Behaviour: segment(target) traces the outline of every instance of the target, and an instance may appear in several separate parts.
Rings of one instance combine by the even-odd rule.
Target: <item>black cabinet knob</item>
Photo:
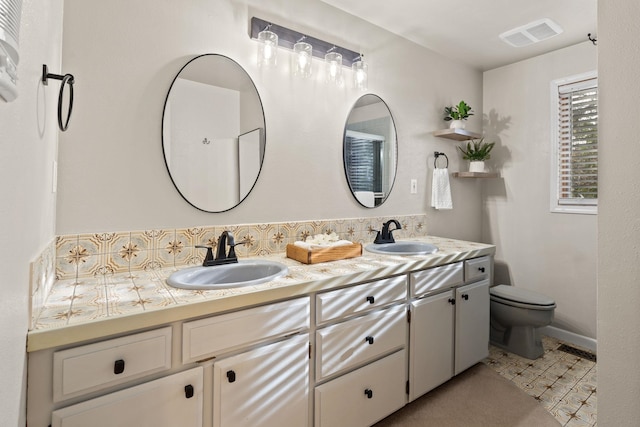
[[[449,298],[448,301],[451,305],[455,305],[456,301],[454,298]]]
[[[366,296],[366,300],[371,304],[374,304],[375,300],[376,299],[372,296],[368,296],[367,298]]]
[[[467,300],[469,299],[469,295],[467,294],[463,294],[461,295],[462,299]]]
[[[119,374],[123,373],[125,369],[125,361],[121,359],[119,359],[115,361],[114,366],[114,374],[118,375]]]
[[[366,398],[371,399],[373,396],[373,391],[370,389],[365,389],[364,394],[368,397]]]
[[[485,268],[483,267],[479,267],[478,270],[483,273],[485,272]]]
[[[226,374],[229,383],[232,383],[236,381],[236,373],[232,370],[228,370]]]
[[[194,395],[194,387],[191,385],[187,385],[184,387],[185,393],[185,397],[188,399],[193,397]]]
[[[369,345],[372,345],[374,342],[374,337],[372,336],[367,336],[365,339],[365,341],[369,343]]]

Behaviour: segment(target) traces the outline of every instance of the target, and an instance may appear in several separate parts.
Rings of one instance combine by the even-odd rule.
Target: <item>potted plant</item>
[[[490,153],[496,142],[485,143],[483,138],[477,140],[471,140],[467,142],[466,146],[459,146],[457,147],[463,155],[463,159],[470,161],[469,168],[469,172],[485,172],[484,160],[490,159]]]
[[[448,107],[444,107],[445,115],[444,121],[451,121],[450,126],[452,129],[456,128],[463,129],[465,126],[464,120],[466,120],[469,116],[473,115],[472,108],[462,99],[457,105]]]

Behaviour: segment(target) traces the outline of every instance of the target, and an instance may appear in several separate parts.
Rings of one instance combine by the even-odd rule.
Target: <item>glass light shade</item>
[[[258,35],[259,46],[258,51],[258,65],[261,67],[275,67],[277,64],[277,54],[278,38],[277,34],[267,30],[263,30]]]
[[[303,42],[299,42],[294,45],[293,51],[291,68],[293,74],[303,77],[307,77],[311,76],[312,72],[312,47],[309,43]]]
[[[361,60],[352,64],[353,78],[354,88],[361,90],[367,90],[368,86],[368,65]]]
[[[336,52],[330,52],[325,55],[326,78],[328,82],[332,82],[338,85],[342,84],[342,55]]]

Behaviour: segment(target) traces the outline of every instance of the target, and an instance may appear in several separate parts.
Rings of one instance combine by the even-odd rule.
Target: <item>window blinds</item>
[[[597,128],[598,110],[597,106],[598,98],[597,79],[593,78],[570,84],[558,86],[559,105],[558,174],[558,203],[562,205],[597,205],[598,151],[598,135]]]

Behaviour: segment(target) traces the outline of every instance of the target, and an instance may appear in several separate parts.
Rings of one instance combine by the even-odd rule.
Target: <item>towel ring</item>
[[[446,164],[445,168],[448,168],[449,162],[449,160],[446,154],[442,152],[439,152],[435,151],[434,154],[435,158],[434,159],[434,169],[437,169],[437,161],[439,156],[444,156],[444,157],[446,160]]]
[[[72,111],[74,95],[73,86],[74,82],[74,76],[71,74],[60,75],[56,74],[48,73],[48,68],[46,64],[43,64],[43,68],[42,81],[44,85],[48,85],[48,79],[50,78],[62,81],[59,93],[58,102],[58,123],[61,131],[67,131],[68,126]],[[68,107],[66,120],[63,124],[62,111],[62,105],[64,90],[67,84],[69,87],[69,105]]]

